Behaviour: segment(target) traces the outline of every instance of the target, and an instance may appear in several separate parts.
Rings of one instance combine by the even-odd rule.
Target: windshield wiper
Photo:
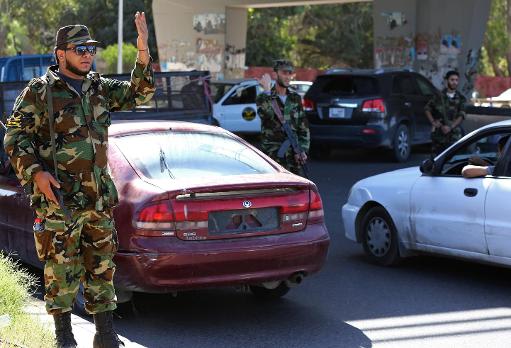
[[[171,179],[175,179],[166,161],[166,157],[164,152],[160,145],[160,169],[161,173],[163,173],[165,169],[166,169]]]

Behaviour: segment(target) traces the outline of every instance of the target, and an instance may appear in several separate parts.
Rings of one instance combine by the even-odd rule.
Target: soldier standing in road
[[[258,109],[258,113],[261,119],[262,150],[273,159],[288,170],[296,174],[304,176],[304,166],[306,165],[310,142],[310,136],[307,119],[303,110],[301,97],[289,88],[291,80],[294,74],[294,68],[291,62],[287,60],[277,60],[274,66],[274,70],[276,74],[276,82],[274,87],[271,86],[272,82],[271,78],[269,74],[265,74],[258,80],[263,89],[263,93],[259,94],[256,101]],[[298,150],[294,149],[290,141],[292,141],[283,129],[283,124],[278,115],[283,116],[283,120],[290,125],[291,132],[296,138],[298,145]]]
[[[457,89],[459,82],[459,72],[451,70],[447,72],[445,78],[447,86],[441,93],[441,95],[435,96],[425,105],[425,113],[432,126],[431,141],[432,139],[432,156],[436,156],[442,152],[448,147],[461,138],[462,134],[460,126],[465,117],[465,107],[466,99]]]
[[[130,109],[151,99],[155,91],[154,79],[148,47],[148,31],[144,12],[136,12],[135,19],[138,52],[137,60],[129,82],[104,78],[91,70],[97,42],[92,40],[87,27],[83,25],[70,25],[58,29],[54,51],[58,65],[50,67],[43,77],[32,79],[16,100],[12,115],[8,118],[4,146],[17,176],[30,199],[31,206],[35,211],[34,233],[38,258],[45,262],[44,273],[46,310],[54,317],[57,347],[77,347],[71,328],[71,310],[81,282],[83,286],[87,312],[93,314],[96,327],[94,347],[119,347],[120,341],[112,326],[112,312],[116,307],[116,298],[112,281],[115,269],[113,258],[118,246],[112,211],[117,201],[117,192],[109,173],[107,162],[108,128],[111,122],[110,111]]]

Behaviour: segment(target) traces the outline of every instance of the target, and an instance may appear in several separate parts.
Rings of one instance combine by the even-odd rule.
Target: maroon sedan
[[[280,297],[287,293],[292,285],[300,283],[303,277],[319,271],[325,260],[329,244],[329,236],[325,226],[321,199],[316,186],[310,181],[289,173],[248,143],[221,128],[183,122],[116,122],[110,127],[109,165],[121,200],[114,213],[119,239],[119,250],[115,258],[117,266],[115,281],[120,302],[129,300],[133,292],[163,293],[208,287],[248,285],[254,294],[263,297]],[[17,254],[28,263],[41,266],[36,257],[32,233],[33,215],[15,177],[5,174],[0,176],[0,248]]]

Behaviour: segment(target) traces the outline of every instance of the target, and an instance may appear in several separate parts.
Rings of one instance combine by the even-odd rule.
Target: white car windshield
[[[185,179],[208,178],[233,175],[256,174],[275,173],[276,169],[256,152],[238,140],[225,135],[196,132],[179,132],[170,131],[166,132],[147,133],[125,136],[117,139],[116,143],[131,164],[149,179]]]

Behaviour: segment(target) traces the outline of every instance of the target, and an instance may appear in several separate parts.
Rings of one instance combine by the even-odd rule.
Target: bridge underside
[[[466,94],[472,90],[472,77],[475,73],[489,12],[491,2],[487,0],[379,0],[373,2],[374,34],[374,67],[389,67],[412,68],[430,78],[437,87],[441,87],[442,77],[448,69],[457,69],[463,74],[462,85]],[[153,9],[160,61],[163,70],[188,69],[210,70],[216,78],[229,77],[242,77],[245,67],[245,55],[248,8],[352,3],[361,1],[345,0],[311,0],[307,1],[277,0],[189,0],[153,0]]]

